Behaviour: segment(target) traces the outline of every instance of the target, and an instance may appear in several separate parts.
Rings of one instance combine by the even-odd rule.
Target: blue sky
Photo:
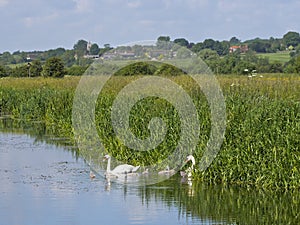
[[[113,46],[135,41],[154,40],[161,35],[168,35],[173,39],[182,37],[194,42],[202,41],[207,38],[212,38],[218,40],[227,40],[236,35],[239,39],[245,40],[257,37],[265,38],[274,37],[281,37],[289,30],[300,32],[300,0],[253,0],[249,1],[243,0],[25,0],[0,0],[1,39],[0,52],[21,50],[45,50],[58,47],[71,48],[77,40],[83,39],[98,43],[101,47],[104,43],[109,43]]]

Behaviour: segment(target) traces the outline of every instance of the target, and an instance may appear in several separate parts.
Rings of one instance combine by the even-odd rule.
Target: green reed
[[[256,186],[268,188],[282,188],[287,189],[300,187],[300,90],[300,76],[278,76],[266,75],[262,78],[258,77],[254,78],[231,76],[219,76],[218,79],[220,83],[226,100],[227,116],[227,127],[224,141],[220,152],[209,168],[205,171],[195,170],[194,178],[209,183],[225,183]],[[149,136],[148,124],[152,117],[161,117],[166,123],[168,128],[164,141],[154,150],[144,152],[134,151],[124,145],[121,141],[117,139],[111,124],[111,109],[114,99],[122,88],[139,77],[118,77],[111,78],[99,96],[97,101],[95,118],[99,137],[108,152],[120,160],[133,164],[148,165],[162,160],[174,151],[180,137],[180,119],[175,108],[165,100],[152,97],[146,98],[139,102],[132,108],[130,116],[130,129],[138,138],[143,139]],[[79,77],[60,79],[0,79],[0,116],[8,115],[23,120],[33,120],[44,121],[48,131],[58,136],[73,138],[72,118],[72,108],[74,93]],[[183,75],[171,79],[182,86],[192,98],[197,109],[200,120],[200,133],[199,142],[194,154],[199,163],[209,137],[210,129],[210,115],[209,106],[202,92],[189,77]]]

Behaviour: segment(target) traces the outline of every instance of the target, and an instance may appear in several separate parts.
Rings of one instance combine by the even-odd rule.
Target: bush
[[[85,71],[86,71],[88,67],[86,66],[79,66],[75,65],[67,69],[66,73],[69,75],[74,76],[79,76],[83,75]]]
[[[150,64],[146,62],[137,62],[135,63],[134,63],[124,67],[116,72],[115,75],[120,76],[125,76],[142,75],[152,75],[156,72],[157,68],[157,67],[152,64]]]
[[[5,67],[0,65],[0,77],[7,77],[8,76],[8,72],[6,68]]]
[[[18,66],[12,69],[11,72],[10,76],[15,77],[27,77],[29,76],[29,72],[28,67],[27,65],[21,65],[23,66]]]
[[[115,73],[115,75],[120,76],[124,76],[143,75],[149,75],[168,76],[174,76],[186,74],[185,72],[178,68],[174,66],[169,64],[161,63],[159,67],[151,63],[145,62],[138,62],[134,63],[124,67]],[[159,65],[158,61],[156,64]]]
[[[66,71],[64,67],[63,61],[60,58],[54,57],[50,58],[46,61],[46,62],[43,69],[43,76],[48,77],[52,77],[59,78],[63,77],[66,73]]]
[[[155,75],[168,76],[176,76],[186,74],[185,72],[178,68],[172,65],[168,64],[164,64],[166,63],[163,64],[156,70]]]

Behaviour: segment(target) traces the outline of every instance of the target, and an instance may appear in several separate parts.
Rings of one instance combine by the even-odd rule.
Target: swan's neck
[[[193,171],[194,167],[193,163],[192,165],[188,167],[186,171],[190,172]]]
[[[110,168],[111,158],[108,158],[107,169],[107,170],[105,171],[110,172]]]

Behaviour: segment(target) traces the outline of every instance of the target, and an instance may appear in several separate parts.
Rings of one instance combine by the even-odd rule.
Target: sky
[[[216,40],[229,40],[234,35],[243,41],[258,37],[263,38],[276,37],[280,38],[289,31],[300,32],[300,0],[171,0],[25,0],[0,0],[0,27],[1,33],[0,52],[9,51],[25,51],[54,49],[60,47],[71,49],[78,40],[82,39],[96,43],[101,47],[108,43],[114,46],[136,41],[155,40],[162,35],[170,36],[172,40],[183,37],[190,41],[196,43],[209,38]]]

